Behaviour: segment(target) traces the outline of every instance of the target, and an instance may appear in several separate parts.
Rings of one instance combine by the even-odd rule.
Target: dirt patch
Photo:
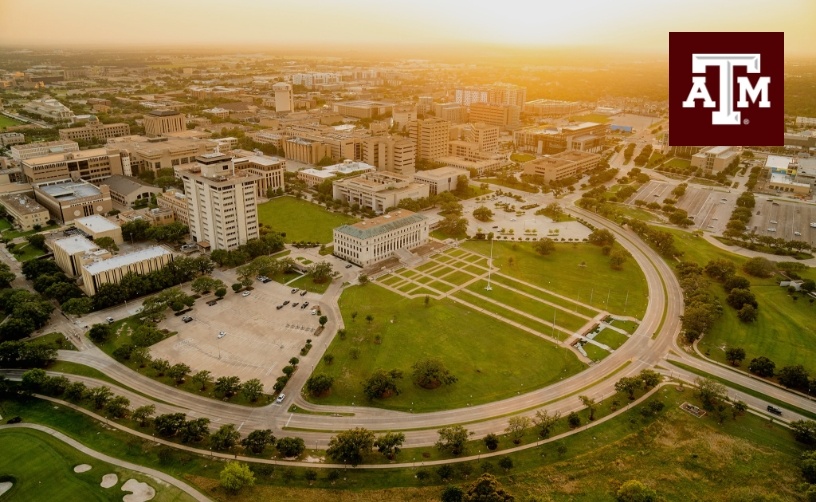
[[[87,464],[81,464],[76,466],[73,469],[75,473],[83,473],[89,471],[93,467]]]
[[[104,475],[100,484],[101,487],[106,489],[115,486],[118,482],[118,477],[115,473],[110,473]]]
[[[143,482],[139,482],[134,479],[129,479],[122,485],[122,491],[131,492],[123,497],[123,502],[145,502],[154,498],[156,493],[154,489],[148,484]]]

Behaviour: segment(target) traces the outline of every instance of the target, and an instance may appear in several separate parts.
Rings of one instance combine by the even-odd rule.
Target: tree
[[[331,279],[333,273],[333,269],[330,263],[323,261],[312,266],[310,270],[312,277],[313,282],[319,284],[324,283]]]
[[[9,288],[16,275],[11,271],[10,266],[4,263],[0,263],[0,289]]]
[[[467,220],[456,214],[449,214],[443,218],[439,225],[439,230],[445,234],[452,237],[458,237],[466,235],[467,225]]]
[[[186,422],[184,413],[173,413],[171,414],[165,414],[157,416],[154,421],[154,425],[157,433],[166,437],[173,437],[179,432]]]
[[[638,378],[641,382],[643,386],[644,390],[648,390],[656,386],[661,382],[662,378],[660,374],[653,370],[648,369],[644,369],[638,374]]]
[[[113,418],[122,418],[126,416],[129,410],[130,400],[123,396],[113,396],[105,405],[105,410],[108,415]]]
[[[224,451],[232,449],[237,443],[240,438],[240,434],[236,429],[234,424],[224,424],[214,433],[210,436],[210,444],[214,450]]]
[[[93,307],[93,299],[86,297],[81,297],[79,298],[71,298],[62,303],[61,308],[64,312],[72,315],[81,316],[91,312]]]
[[[241,389],[240,378],[236,376],[231,376],[227,377],[219,377],[216,381],[214,389],[217,394],[229,398],[231,397]]]
[[[491,221],[494,215],[493,211],[488,208],[484,206],[480,206],[473,211],[473,217],[478,220],[483,222],[487,222]]]
[[[170,367],[167,372],[168,376],[174,380],[177,385],[183,383],[186,376],[190,373],[191,369],[189,366],[183,363],[179,363]]]
[[[88,333],[88,337],[96,344],[101,344],[107,341],[110,337],[112,333],[108,325],[104,324],[96,324],[91,327]]]
[[[363,384],[363,393],[369,400],[378,399],[384,399],[394,395],[398,395],[400,392],[397,386],[397,380],[402,378],[402,371],[395,369],[387,372],[383,369],[377,369]]]
[[[500,459],[498,463],[499,467],[500,467],[506,471],[508,471],[513,468],[514,465],[512,460],[509,456],[505,456]]]
[[[205,440],[210,434],[210,418],[197,418],[195,419],[186,421],[180,430],[181,432],[181,443],[199,443]]]
[[[152,416],[154,415],[156,410],[155,405],[147,405],[136,408],[132,413],[131,418],[138,423],[140,427],[144,427],[148,425]]]
[[[609,230],[605,229],[595,229],[588,237],[588,242],[597,246],[603,247],[606,246],[612,246],[615,242],[615,237]]]
[[[276,449],[286,458],[298,457],[305,449],[305,443],[302,438],[294,437],[286,437],[278,439],[276,443]]]
[[[260,397],[263,393],[264,386],[259,379],[251,379],[243,383],[241,387],[241,392],[245,398],[252,402],[256,402]]]
[[[697,387],[697,396],[706,410],[713,411],[721,402],[726,400],[726,388],[721,384],[711,379],[699,377],[695,379],[695,384]]]
[[[716,259],[708,262],[704,268],[705,273],[710,277],[719,282],[723,282],[732,276],[733,276],[736,271],[736,266],[733,261],[722,259]]]
[[[550,254],[555,251],[555,244],[553,240],[548,238],[543,238],[533,243],[533,249],[539,254],[543,256]]]
[[[191,290],[199,294],[203,294],[220,289],[225,287],[224,281],[207,276],[200,276],[193,281],[191,285]]]
[[[553,428],[560,418],[560,411],[550,416],[547,410],[538,410],[534,416],[533,421],[539,431],[539,436],[544,439],[548,438]]]
[[[751,360],[748,367],[749,372],[765,378],[770,378],[774,376],[775,370],[775,363],[766,357],[764,355]]]
[[[45,250],[45,237],[40,234],[33,234],[26,237],[26,239],[30,245],[41,250]]]
[[[581,419],[579,415],[573,411],[568,414],[567,418],[567,422],[570,427],[574,429],[575,428],[579,427],[581,424]]]
[[[727,293],[734,289],[750,289],[750,281],[746,278],[741,276],[733,275],[727,278],[722,286]]]
[[[728,360],[730,364],[734,366],[738,366],[744,360],[746,356],[744,348],[734,347],[730,347],[726,349],[725,354],[726,360]]]
[[[366,321],[370,324],[373,320],[374,319],[373,315],[369,314],[367,314],[365,318]]]
[[[88,392],[88,396],[94,405],[96,409],[102,409],[111,398],[112,398],[113,394],[108,386],[101,386],[93,388]]]
[[[498,447],[500,439],[495,433],[490,433],[485,436],[483,440],[487,448],[492,451]]]
[[[227,291],[226,287],[221,287],[217,289],[216,289],[214,293],[216,297],[220,299],[224,297],[226,295]]]
[[[747,261],[743,266],[743,270],[748,274],[752,276],[762,278],[769,277],[775,273],[776,268],[773,262],[761,257],[755,257]]]
[[[29,394],[40,392],[46,380],[49,378],[43,369],[36,368],[24,372],[21,379],[21,383],[24,390]]]
[[[66,388],[65,395],[66,399],[73,401],[80,401],[84,400],[87,396],[88,390],[85,384],[81,382],[73,382]]]
[[[596,400],[591,398],[587,396],[582,395],[578,397],[582,403],[587,409],[589,412],[589,421],[594,421],[595,419],[596,404]]]
[[[418,361],[412,367],[412,378],[414,383],[419,386],[426,389],[434,389],[442,385],[449,385],[455,383],[458,379],[448,371],[440,359],[431,358]]]
[[[453,468],[447,464],[442,464],[436,469],[437,474],[443,482],[447,481],[453,476],[454,472]]]
[[[269,429],[264,430],[254,430],[247,435],[247,437],[241,440],[241,445],[247,450],[256,455],[261,455],[267,446],[275,444],[275,438],[272,431]]]
[[[465,495],[463,500],[467,502],[473,501],[508,502],[512,502],[514,497],[505,492],[499,481],[492,475],[488,473],[484,473],[470,486]]]
[[[754,306],[749,304],[745,304],[742,308],[739,309],[737,316],[741,322],[748,323],[753,322],[757,319],[758,315],[758,311]]]
[[[360,285],[364,285],[368,284],[369,280],[369,276],[366,274],[362,274],[361,272],[358,277],[358,282]]]
[[[405,435],[400,432],[387,432],[376,439],[373,446],[376,447],[380,453],[387,457],[389,460],[393,460],[400,451],[401,447],[405,440]]]
[[[317,374],[309,377],[305,385],[307,391],[313,396],[317,397],[325,395],[331,388],[334,381],[333,377],[323,374]],[[327,357],[330,355],[326,355],[324,359]]]
[[[358,428],[360,427],[341,432],[330,439],[326,453],[328,457],[338,462],[347,463],[355,466],[362,462],[365,455],[371,452],[374,444],[375,437],[374,433],[364,428]]]
[[[637,480],[629,480],[622,484],[616,493],[616,497],[619,502],[653,502],[657,501],[657,495],[655,491]]]
[[[328,317],[324,315],[322,316],[320,316],[318,320],[321,327],[325,326],[325,325],[328,321]]]
[[[455,425],[441,428],[438,431],[439,438],[435,445],[440,451],[447,451],[453,455],[457,456],[464,452],[468,436],[468,431],[462,425]]]
[[[781,368],[777,376],[779,383],[789,388],[805,391],[807,391],[809,387],[809,378],[808,371],[801,365],[792,365]]]
[[[101,238],[94,239],[94,243],[100,247],[109,251],[113,253],[118,251],[119,249],[112,237],[99,237]]]
[[[192,381],[200,387],[200,391],[204,391],[208,383],[212,382],[212,376],[210,371],[206,370],[202,370],[195,373],[192,377]]]
[[[441,502],[464,502],[464,491],[457,486],[447,485],[443,491],[440,497]]]
[[[816,422],[809,420],[800,420],[789,423],[795,439],[804,444],[810,446],[816,444]]]
[[[254,475],[247,464],[231,461],[222,470],[219,475],[220,485],[227,490],[233,493],[237,493],[245,487],[250,487],[254,485],[255,480]]]
[[[519,444],[524,434],[526,429],[530,427],[532,423],[531,419],[525,416],[513,416],[508,421],[508,425],[505,431],[511,438],[514,444]]]
[[[641,379],[634,377],[622,377],[615,385],[615,390],[618,392],[627,393],[629,399],[633,401],[635,397],[634,394],[637,389],[641,384]]]
[[[749,291],[751,290],[736,288],[731,290],[726,299],[726,301],[729,305],[739,311],[744,305],[750,305],[755,309],[759,307],[754,294]]]
[[[611,251],[610,256],[610,265],[612,269],[616,270],[620,270],[628,258],[629,254],[624,250],[620,249],[616,249]]]

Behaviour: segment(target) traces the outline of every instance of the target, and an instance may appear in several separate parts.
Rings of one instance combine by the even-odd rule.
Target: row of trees
[[[459,380],[450,372],[439,358],[428,358],[416,362],[412,367],[411,377],[414,384],[425,389],[434,389],[444,385],[451,385]],[[397,382],[403,378],[403,372],[398,369],[386,370],[378,368],[362,383],[364,395],[370,400],[382,399],[401,394]]]
[[[123,238],[128,241],[135,242],[140,242],[148,240],[153,240],[170,244],[178,244],[184,241],[189,233],[189,229],[187,225],[179,222],[174,222],[166,225],[152,226],[148,221],[141,219],[137,219],[130,222],[125,223],[121,226]]]
[[[49,320],[54,308],[52,303],[39,294],[23,289],[8,288],[0,290],[0,312],[5,316],[0,328],[0,341],[19,340],[28,336],[36,330],[44,326]]]
[[[273,254],[284,249],[284,244],[285,234],[274,232],[266,232],[258,239],[253,239],[233,250],[229,250],[218,249],[211,252],[210,259],[222,267],[233,267],[242,265],[258,257]]]
[[[756,300],[755,296],[750,290],[750,281],[746,278],[736,274],[736,266],[732,261],[721,259],[715,259],[708,262],[704,268],[705,274],[715,280],[721,283],[727,295],[726,299],[726,303],[736,310],[738,318],[743,322],[749,323],[755,321],[757,317],[758,302]]]

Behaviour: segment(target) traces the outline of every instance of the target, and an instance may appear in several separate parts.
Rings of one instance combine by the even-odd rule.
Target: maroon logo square
[[[782,146],[784,141],[784,32],[670,32],[669,38],[669,146]]]

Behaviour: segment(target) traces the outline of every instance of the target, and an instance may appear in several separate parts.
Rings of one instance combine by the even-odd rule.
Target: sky
[[[435,47],[478,45],[565,48],[573,47],[600,48],[611,51],[667,53],[669,31],[785,31],[786,55],[816,56],[816,31],[807,26],[816,20],[816,1],[807,0],[363,0],[0,0],[0,46],[73,46],[210,47],[242,46],[266,50],[278,47]]]

